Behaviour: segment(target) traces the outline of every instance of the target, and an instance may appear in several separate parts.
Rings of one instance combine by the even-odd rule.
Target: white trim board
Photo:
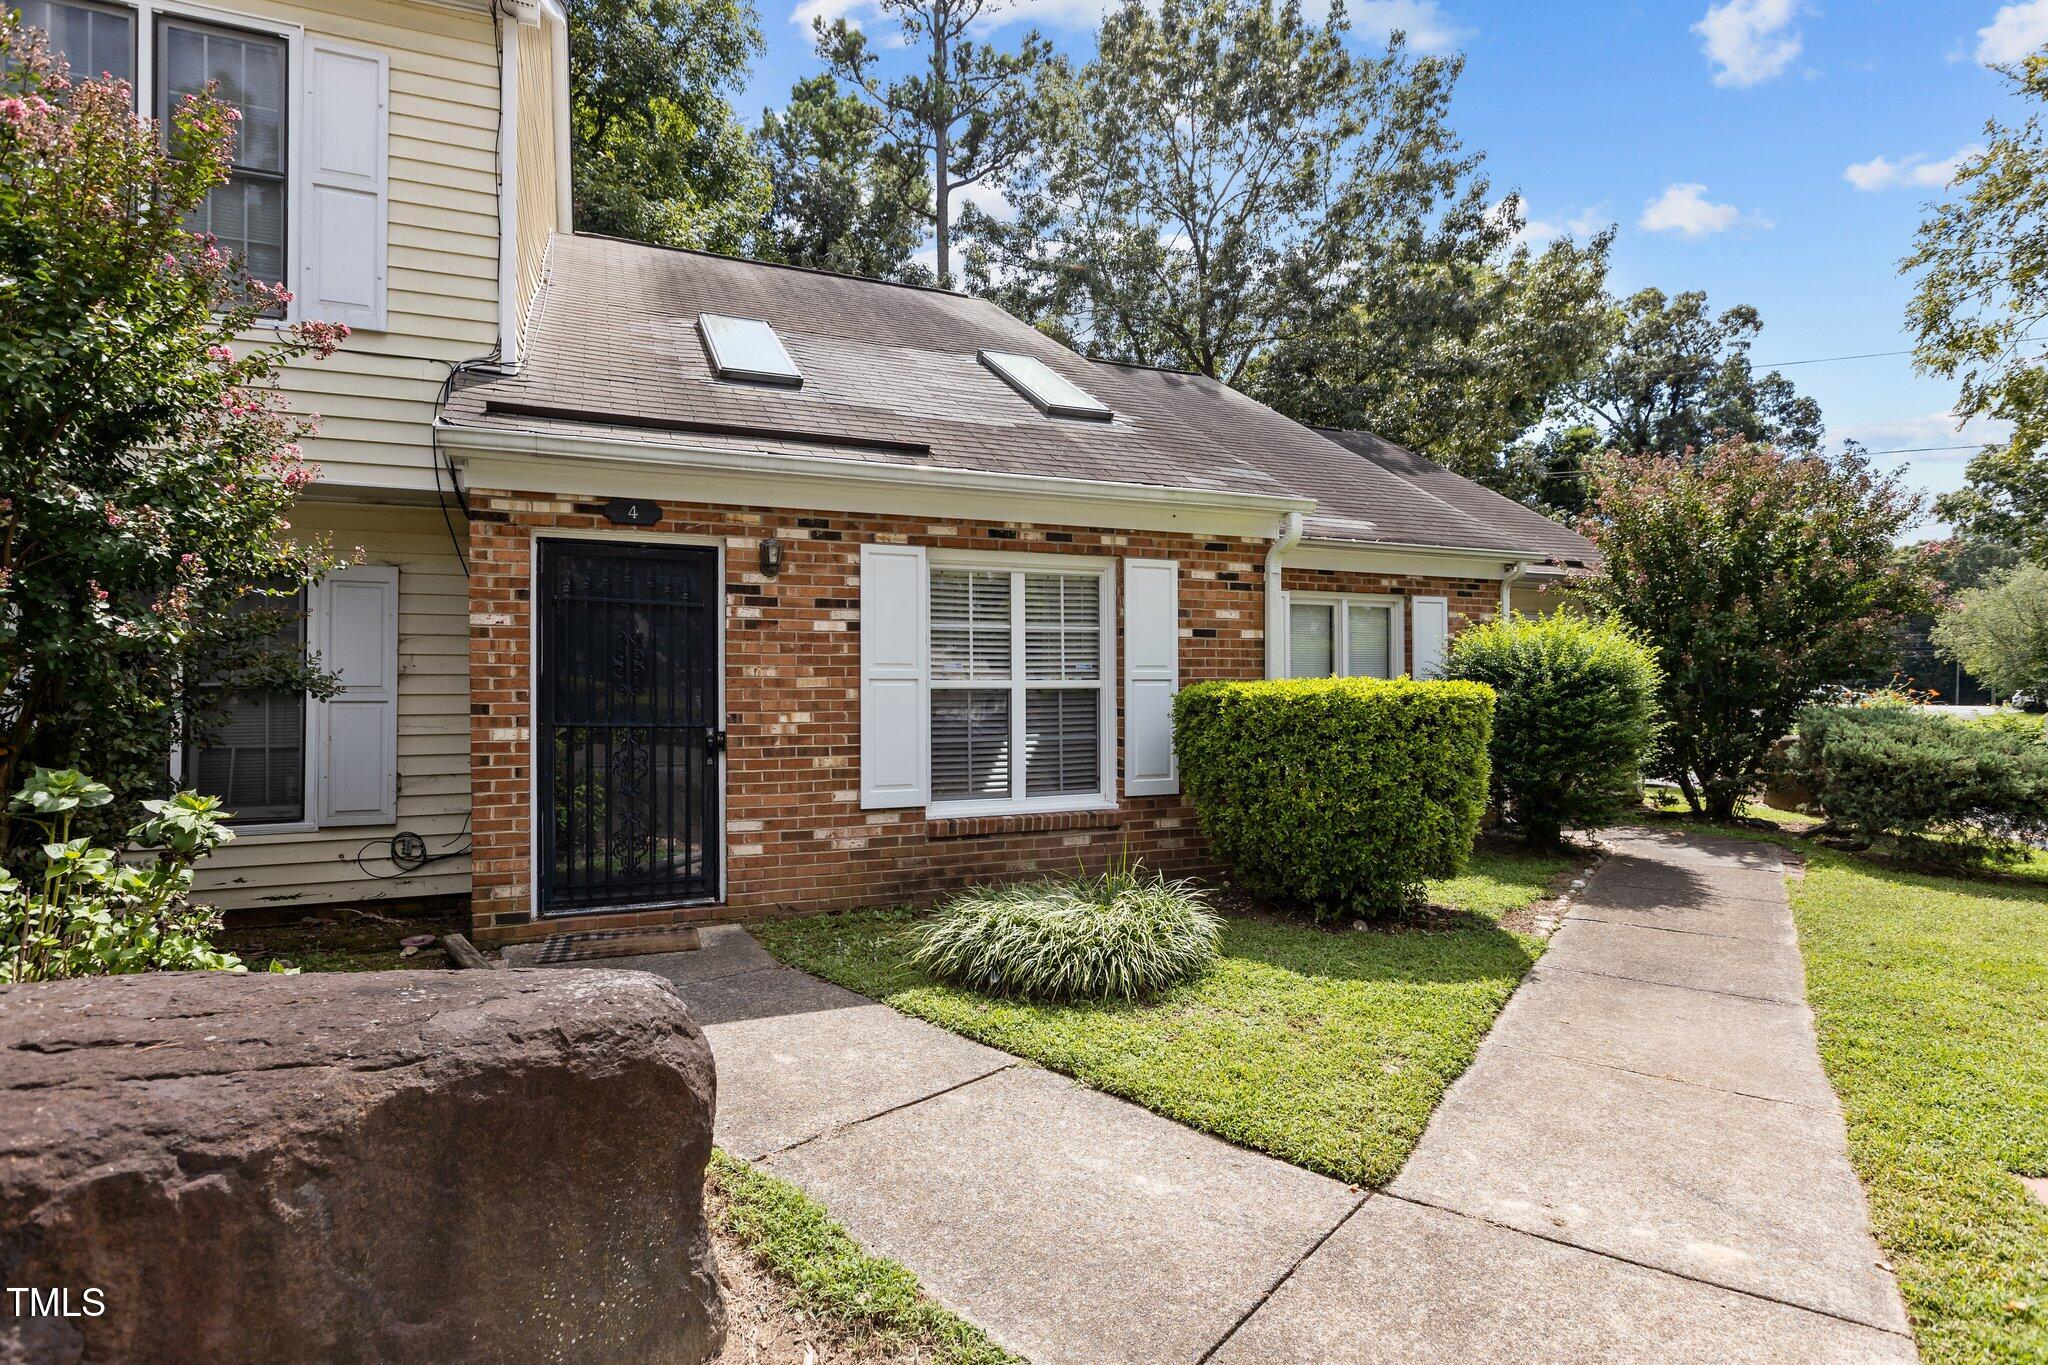
[[[456,458],[467,488],[546,493],[563,498],[642,497],[702,505],[967,519],[1111,531],[1144,530],[1268,539],[1277,513],[1312,506],[1307,500],[892,464],[774,453],[750,453],[612,438],[490,431],[444,425],[440,444]]]

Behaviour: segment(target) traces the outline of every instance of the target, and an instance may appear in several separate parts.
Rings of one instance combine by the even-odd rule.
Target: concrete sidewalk
[[[938,1298],[1036,1362],[1551,1361],[1890,1361],[1915,1357],[1896,1292],[1866,1228],[1862,1194],[1847,1164],[1841,1115],[1819,1067],[1779,858],[1770,846],[1627,831],[1443,1105],[1400,1177],[1376,1196],[1226,1144],[777,964],[739,929],[710,930],[702,951],[603,963],[655,970],[677,982],[707,1031],[719,1068],[718,1142],[809,1190],[868,1248],[906,1263]]]

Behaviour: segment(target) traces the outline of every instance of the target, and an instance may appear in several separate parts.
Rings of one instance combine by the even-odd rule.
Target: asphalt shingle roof
[[[1555,554],[1554,524],[1493,494],[1476,500],[1438,480],[1430,487],[1400,462],[1327,439],[1209,378],[1086,360],[984,299],[585,235],[556,235],[549,245],[544,281],[529,311],[520,373],[479,379],[452,394],[444,417],[451,425],[538,433],[617,434],[762,453],[788,453],[941,469],[1038,475],[1219,492],[1314,498],[1307,534],[1316,539]],[[717,380],[695,323],[706,312],[763,320],[774,327],[804,376],[799,390]],[[976,358],[982,348],[1031,354],[1115,410],[1108,423],[1048,418]],[[1527,515],[1505,518],[1496,503]],[[1444,479],[1484,492],[1439,469]]]

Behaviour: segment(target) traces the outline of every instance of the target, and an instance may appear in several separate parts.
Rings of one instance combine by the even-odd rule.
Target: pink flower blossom
[[[230,346],[216,344],[206,347],[206,355],[209,360],[221,363],[231,363],[235,357]]]

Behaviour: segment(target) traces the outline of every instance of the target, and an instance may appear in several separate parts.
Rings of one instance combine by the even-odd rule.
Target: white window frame
[[[1010,691],[1011,797],[943,800],[928,796],[926,810],[933,819],[1115,809],[1117,802],[1117,712],[1116,623],[1118,618],[1115,559],[1048,553],[930,550],[926,571],[1006,571],[1013,574],[1056,573],[1097,578],[1101,640],[1097,682],[1031,681],[1025,675],[1025,596],[1020,582],[1013,580],[1011,595],[1011,676],[1006,679],[940,679],[928,670],[926,707],[939,691]],[[1026,692],[1030,690],[1086,690],[1092,686],[1099,692],[1099,782],[1095,792],[1026,797]],[[930,657],[931,611],[927,601],[923,626],[926,656]],[[935,791],[930,768],[932,746],[927,725],[927,794]]]
[[[289,821],[250,822],[228,821],[227,826],[238,838],[315,833],[321,828],[317,816],[321,777],[320,746],[315,742],[319,731],[321,699],[308,692],[302,718],[302,772],[301,819]],[[301,585],[305,612],[302,622],[302,638],[308,659],[317,658],[315,636],[318,626],[317,581]],[[186,747],[181,740],[173,743],[168,761],[172,784],[176,790],[186,790],[185,767]]]
[[[1291,613],[1294,605],[1327,605],[1333,609],[1333,674],[1320,676],[1370,676],[1350,673],[1348,630],[1351,604],[1388,607],[1390,620],[1390,658],[1395,668],[1392,678],[1408,674],[1406,646],[1405,598],[1399,595],[1340,593],[1304,591],[1286,593],[1286,619],[1290,633],[1289,647],[1280,655],[1289,666],[1287,677],[1295,677],[1291,670]]]
[[[250,324],[252,330],[277,330],[294,325],[303,319],[298,298],[299,268],[303,259],[301,248],[301,212],[303,195],[297,183],[303,164],[300,141],[304,118],[302,91],[304,76],[302,49],[304,32],[301,26],[242,12],[179,0],[99,0],[108,8],[127,10],[135,15],[136,31],[134,98],[138,118],[151,118],[156,99],[156,18],[170,16],[281,39],[286,43],[286,215],[284,275],[283,282],[295,295],[280,317],[259,318]]]

